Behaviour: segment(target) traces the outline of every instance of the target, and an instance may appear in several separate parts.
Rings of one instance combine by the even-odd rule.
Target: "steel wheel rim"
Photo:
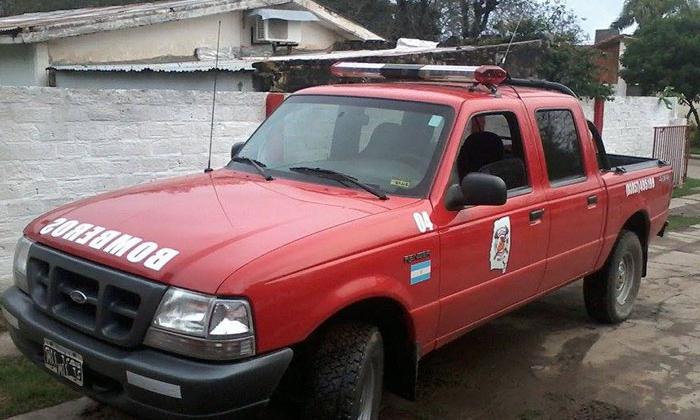
[[[634,282],[634,260],[631,254],[626,254],[622,259],[618,265],[617,274],[615,281],[615,286],[616,300],[619,305],[625,305],[630,295]]]
[[[360,412],[357,420],[370,420],[372,419],[374,404],[374,397],[376,384],[374,366],[370,366],[368,372],[365,376],[362,385],[362,390],[360,400]]]

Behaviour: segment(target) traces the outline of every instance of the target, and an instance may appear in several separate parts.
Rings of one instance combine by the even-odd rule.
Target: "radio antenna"
[[[217,85],[219,69],[218,70],[219,58],[220,42],[221,24],[221,20],[218,21],[217,42],[215,62],[214,73],[213,91],[212,110],[211,114],[210,137],[209,141],[208,162],[207,167],[204,172],[208,173],[213,171],[211,164],[212,155],[213,137],[215,117],[215,113],[217,92]]]
[[[506,61],[507,58],[510,52],[512,46],[517,35],[518,31],[523,19],[524,15],[521,15],[517,25],[509,43],[506,51],[502,60],[501,61],[501,66],[505,65]]]

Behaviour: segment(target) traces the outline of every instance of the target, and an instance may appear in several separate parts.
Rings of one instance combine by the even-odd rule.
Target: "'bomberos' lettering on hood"
[[[104,227],[65,218],[57,218],[45,226],[38,232],[42,235],[58,238],[95,249],[117,257],[124,258],[132,264],[141,264],[148,269],[159,271],[168,263],[179,254],[179,251],[171,248],[160,247],[157,243],[114,230],[110,230]]]

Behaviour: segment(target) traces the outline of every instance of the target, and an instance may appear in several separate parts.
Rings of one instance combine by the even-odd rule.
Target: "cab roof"
[[[484,88],[472,89],[473,84],[469,83],[425,82],[398,82],[385,83],[365,83],[326,85],[308,88],[298,91],[294,95],[320,95],[364,97],[433,103],[449,105],[456,109],[466,100],[493,99],[493,94]],[[572,97],[559,92],[536,88],[513,86],[505,84],[498,87],[498,93],[501,97],[515,99],[521,98],[543,97],[570,98]]]

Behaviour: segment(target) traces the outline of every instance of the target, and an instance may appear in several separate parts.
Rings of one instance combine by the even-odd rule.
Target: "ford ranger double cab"
[[[607,154],[597,129],[586,120],[579,101],[568,88],[554,83],[514,79],[497,66],[478,67],[337,63],[333,74],[363,81],[305,89],[289,96],[244,144],[233,145],[231,162],[221,169],[121,190],[74,202],[40,216],[26,227],[16,248],[13,286],[3,294],[1,302],[13,341],[27,358],[89,397],[144,417],[249,417],[277,397],[304,419],[376,419],[383,389],[413,399],[420,359],[487,321],[582,278],[587,313],[602,323],[620,323],[630,316],[645,270],[650,239],[664,232],[673,184],[671,168],[659,160]]]

